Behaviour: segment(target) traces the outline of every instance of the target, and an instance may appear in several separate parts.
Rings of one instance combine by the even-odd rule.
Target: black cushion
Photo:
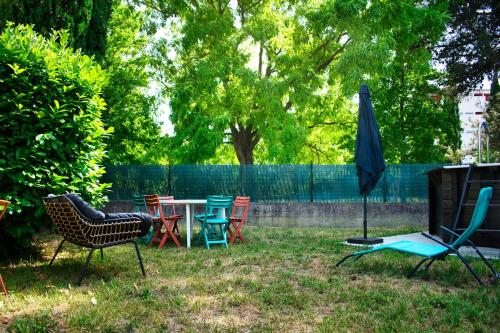
[[[140,229],[141,232],[140,237],[147,235],[151,227],[153,218],[149,215],[144,213],[109,213],[111,214],[106,214],[105,217],[104,221],[121,218],[138,218],[141,220]]]
[[[105,219],[105,214],[102,212],[91,207],[89,203],[85,202],[79,195],[73,193],[69,194],[63,195],[70,200],[83,215],[87,218],[91,220],[97,221],[101,221]]]

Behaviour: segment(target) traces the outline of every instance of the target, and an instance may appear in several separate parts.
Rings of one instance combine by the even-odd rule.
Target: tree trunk
[[[250,124],[245,127],[238,124],[230,126],[233,144],[237,157],[239,161],[240,165],[244,165],[253,164],[254,160],[253,151],[254,153],[254,148],[259,141],[260,137]]]

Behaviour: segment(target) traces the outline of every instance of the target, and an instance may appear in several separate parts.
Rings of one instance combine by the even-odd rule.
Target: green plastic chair
[[[138,212],[147,213],[146,203],[143,195],[134,195],[132,196],[134,207],[134,212]]]
[[[143,195],[134,195],[132,196],[134,207],[134,212],[141,213],[147,213],[146,203]],[[143,244],[149,244],[153,236],[153,227],[151,227],[148,233],[144,236],[139,238],[138,241]]]
[[[405,240],[385,245],[377,246],[370,249],[355,252],[345,257],[336,264],[337,267],[350,258],[354,258],[353,262],[359,259],[366,254],[372,253],[385,250],[393,250],[419,256],[424,257],[406,277],[411,278],[418,272],[427,270],[436,259],[443,260],[450,254],[455,254],[462,262],[470,273],[472,274],[479,284],[483,285],[483,282],[467,261],[458,251],[462,245],[472,246],[482,260],[488,267],[494,276],[492,282],[495,283],[500,277],[492,265],[469,239],[474,233],[484,222],[493,190],[490,186],[481,189],[471,221],[467,229],[460,235],[457,234],[445,227],[441,226],[442,230],[458,238],[449,245],[440,240],[426,233],[422,233],[422,235],[436,242],[436,245],[423,243],[407,240]],[[420,271],[419,268],[427,261],[429,261]]]
[[[204,214],[199,214],[195,216],[195,219],[201,223],[201,227],[196,244],[200,244],[202,237],[208,250],[211,244],[221,244],[226,248],[228,247],[227,238],[226,236],[229,223],[229,215],[231,211],[233,200],[233,198],[229,196],[208,196]],[[225,210],[226,215],[223,217],[222,212]]]

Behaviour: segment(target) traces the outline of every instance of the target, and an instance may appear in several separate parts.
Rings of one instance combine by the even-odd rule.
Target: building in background
[[[484,121],[484,113],[485,113],[490,95],[490,89],[482,89],[478,90],[475,90],[462,97],[459,104],[459,114],[462,131],[461,139],[462,143],[461,150],[466,153],[462,161],[465,164],[472,163],[477,161],[477,135],[479,124]]]

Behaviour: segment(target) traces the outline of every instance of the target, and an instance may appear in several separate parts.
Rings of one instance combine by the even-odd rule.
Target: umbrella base
[[[383,243],[383,239],[381,238],[371,238],[357,237],[353,237],[355,238],[351,238],[347,239],[347,242],[353,244],[371,245]]]

